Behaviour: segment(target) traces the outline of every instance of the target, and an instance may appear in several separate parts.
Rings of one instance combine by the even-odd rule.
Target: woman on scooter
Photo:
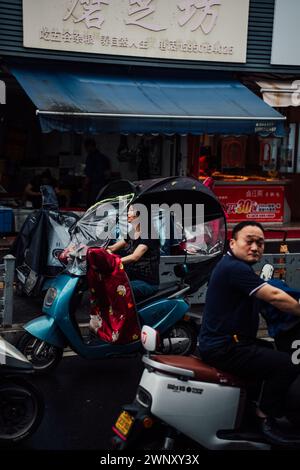
[[[266,302],[276,307],[281,311],[300,317],[300,306],[298,302],[282,290],[270,285],[254,273],[251,266],[261,259],[264,249],[264,234],[263,227],[258,223],[250,221],[241,223],[234,227],[229,251],[218,264],[212,274],[207,291],[205,308],[199,340],[199,347],[202,358],[209,364],[225,371],[230,372],[243,378],[265,381],[256,413],[259,419],[261,430],[268,442],[275,445],[300,445],[300,437],[290,436],[278,429],[275,418],[284,414],[286,397],[290,386],[299,374],[299,366],[293,364],[289,354],[265,347],[256,338],[259,321],[259,304],[258,299]]]
[[[141,228],[140,213],[136,211],[134,205],[130,205],[128,209],[127,218],[131,228],[128,232],[127,238],[119,241],[109,247],[107,251],[111,253],[115,253],[121,250],[123,255],[121,259],[131,283],[136,302],[149,297],[158,291],[159,287],[159,271],[160,245],[158,239],[144,238],[141,237]]]

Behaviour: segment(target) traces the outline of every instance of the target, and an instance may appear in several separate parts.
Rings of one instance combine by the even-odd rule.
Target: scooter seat
[[[153,295],[147,298],[140,301],[136,304],[137,309],[139,309],[147,305],[148,304],[161,299],[165,297],[166,298],[170,295],[171,295],[182,289],[181,285],[179,283],[170,287],[160,290]]]
[[[190,379],[203,382],[207,382],[234,387],[244,388],[246,385],[243,380],[229,373],[220,370],[207,364],[201,359],[195,356],[160,355],[151,355],[150,358],[152,367],[154,363],[157,363],[157,369],[160,369],[159,365],[170,366],[170,370],[164,367],[164,372],[169,373],[172,375],[180,376],[185,374],[181,373],[182,369],[190,371],[193,375]]]

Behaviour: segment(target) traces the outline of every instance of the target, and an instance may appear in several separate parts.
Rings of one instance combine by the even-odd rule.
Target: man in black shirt
[[[258,223],[249,221],[241,223],[234,227],[229,251],[218,264],[212,273],[207,292],[203,321],[199,338],[199,347],[202,358],[209,364],[242,377],[263,380],[264,384],[259,405],[256,412],[261,424],[261,428],[267,440],[272,444],[285,445],[291,444],[292,440],[278,429],[274,418],[283,415],[286,395],[289,387],[299,373],[299,368],[293,364],[289,354],[265,347],[256,338],[259,322],[259,299],[269,303],[281,311],[290,313],[296,316],[300,316],[300,306],[298,302],[282,290],[268,284],[255,274],[251,266],[261,259],[264,249],[264,232],[262,226]],[[300,436],[299,441],[293,438],[293,442],[300,445]]]
[[[121,259],[131,283],[136,302],[154,294],[159,288],[159,270],[160,248],[159,240],[149,238],[147,239],[141,238],[141,230],[139,220],[139,215],[135,210],[133,204],[129,208],[127,217],[128,221],[133,227],[131,232],[127,238],[119,241],[109,247],[108,251],[114,253],[120,250],[124,250],[124,254]]]

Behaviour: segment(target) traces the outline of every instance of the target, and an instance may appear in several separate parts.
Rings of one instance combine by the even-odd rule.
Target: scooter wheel
[[[0,382],[0,445],[3,447],[22,440],[32,435],[39,426],[43,416],[44,408],[44,403],[40,392],[30,383],[20,377],[3,378]]]
[[[197,330],[194,324],[183,321],[176,324],[164,334],[161,337],[161,341],[162,347],[160,351],[164,354],[172,354],[186,356],[192,354],[195,350],[197,343]]]
[[[32,364],[34,369],[38,373],[44,373],[49,372],[56,368],[56,367],[61,360],[63,353],[63,349],[52,345],[35,337],[29,333],[25,332],[21,337],[18,342],[17,347]]]

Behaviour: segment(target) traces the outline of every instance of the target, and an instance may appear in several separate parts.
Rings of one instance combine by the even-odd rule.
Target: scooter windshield
[[[196,225],[185,218],[184,225],[175,223],[177,233],[181,231],[182,233],[182,239],[178,241],[180,248],[184,250],[188,255],[201,255],[201,259],[204,260],[222,254],[224,250],[226,237],[226,224],[224,218],[218,218],[213,220],[202,222]]]
[[[224,250],[226,234],[226,230],[224,218],[219,218],[209,221],[207,221],[200,226],[190,226],[186,225],[184,230],[185,240],[185,247],[188,254],[198,254],[210,256],[219,256]]]
[[[95,247],[106,247],[110,243],[119,239],[122,232],[122,225],[127,222],[127,215],[128,207],[134,199],[134,193],[103,200],[90,207],[72,228],[70,243],[60,256],[60,261],[67,265],[66,270],[70,273],[76,275],[84,275],[86,272],[86,253],[88,248]]]

